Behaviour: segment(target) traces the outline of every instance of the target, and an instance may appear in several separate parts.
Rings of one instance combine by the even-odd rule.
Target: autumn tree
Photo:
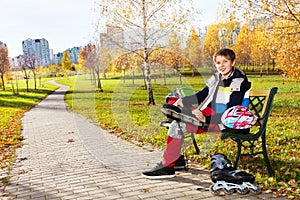
[[[169,61],[174,60],[174,57],[165,57],[167,56],[162,53],[167,52],[171,53],[174,55],[178,55],[178,57],[186,57],[186,54],[183,48],[182,49],[182,44],[181,39],[179,34],[175,32],[174,32],[169,35],[166,45],[166,48],[162,49],[160,48],[164,48],[158,45],[155,48],[153,54],[155,54],[150,56],[153,57],[152,62],[157,63],[159,63],[162,68],[163,71],[164,85],[166,85],[166,77],[167,73],[166,73],[169,69],[173,69],[172,72],[175,68],[176,73],[177,71],[180,77],[181,76],[181,72],[179,70],[179,66],[174,66],[168,65],[168,63],[163,60],[169,60]],[[161,62],[162,59],[164,62]]]
[[[84,67],[85,57],[85,53],[86,53],[84,49],[83,50],[84,47],[80,49],[78,56],[78,69],[80,70],[86,68]]]
[[[179,54],[175,53],[171,51],[166,50],[162,48],[160,48],[153,52],[149,58],[151,62],[155,63],[154,62],[166,65],[170,67],[179,72],[182,67],[187,66],[185,67],[190,67],[191,64],[188,59]]]
[[[24,73],[24,77],[26,85],[26,90],[28,93],[29,89],[29,72],[28,67],[26,63],[26,58],[23,56],[21,56],[18,60],[18,66],[19,70],[23,72]]]
[[[89,70],[91,75],[92,75],[94,80],[96,81],[97,89],[99,91],[103,92],[101,81],[101,74],[104,74],[106,70],[107,64],[107,57],[104,55],[107,55],[106,49],[100,45],[96,43],[96,44],[89,43],[89,44],[82,48],[79,54],[80,60],[80,62],[82,62],[83,67]]]
[[[37,85],[36,81],[37,77],[37,69],[39,65],[40,61],[38,57],[33,53],[31,54],[25,54],[18,60],[18,64],[20,68],[23,71],[24,75],[25,80],[26,78],[26,83],[27,91],[29,91],[29,86],[28,88],[29,80],[29,72],[30,70],[33,74],[34,80],[34,87],[35,91],[37,89]]]
[[[173,1],[169,0],[156,0],[152,1],[140,0],[98,0],[97,9],[100,13],[101,21],[104,17],[107,21],[107,24],[120,28],[126,36],[124,36],[129,44],[133,44],[134,43],[138,50],[140,48],[144,50],[138,55],[142,58],[147,82],[148,98],[148,103],[150,104],[155,105],[151,79],[151,65],[150,67],[149,57],[153,50],[154,46],[171,32],[176,32],[184,26],[194,20],[193,18],[197,13],[194,8],[191,0],[177,0]],[[118,41],[118,45],[130,52],[132,49]],[[116,41],[112,37],[112,41]]]
[[[90,43],[88,44],[82,48],[81,49],[79,53],[79,64],[82,65],[83,69],[84,68],[91,72],[89,73],[92,75],[93,72],[91,67],[90,67],[92,63],[91,64],[89,60],[88,59],[88,55],[92,52],[94,48],[97,48],[92,44]]]
[[[65,70],[70,70],[71,72],[72,68],[72,62],[70,58],[69,51],[67,50],[66,49],[63,53],[62,59],[61,61],[62,65],[62,69]]]
[[[284,0],[280,1],[266,0],[229,0],[232,2],[234,10],[239,9],[242,13],[245,19],[251,22],[254,22],[258,20],[265,22],[264,27],[269,28],[268,37],[272,45],[270,49],[270,53],[272,57],[284,72],[286,74],[298,80],[300,79],[299,57],[300,55],[300,45],[299,41],[300,37],[300,13],[299,15],[300,6],[299,1],[293,0]]]
[[[205,40],[204,38],[203,48],[206,54],[207,53],[211,58],[217,50],[220,49],[220,40],[218,34],[218,29],[219,29],[217,25],[215,24],[211,24],[208,29],[206,33]]]
[[[59,76],[60,70],[61,69],[59,65],[57,64],[51,64],[53,65],[49,65],[46,70],[49,76],[56,77],[54,76]]]
[[[174,71],[178,72],[179,75],[180,73],[180,69],[184,67],[189,67],[190,69],[192,64],[191,64],[188,59],[181,55],[174,52],[160,47],[156,47],[150,55],[149,59],[149,63],[153,66],[166,66]],[[123,54],[116,59],[114,65],[115,65],[114,69],[119,72],[122,71],[125,77],[125,72],[129,70],[134,70],[134,68],[138,68],[142,63],[142,58],[136,55],[138,54],[129,52],[130,53]],[[140,50],[136,50],[139,51],[143,51],[141,48]]]
[[[187,58],[186,58],[180,54],[174,53],[176,52],[166,50],[162,48],[158,48],[152,53],[149,59],[151,63],[157,63],[163,66],[167,66],[170,69],[172,69],[176,71],[179,75],[180,80],[180,84],[182,84],[182,76],[180,70],[181,69],[185,67],[190,68],[191,68],[192,65]],[[165,83],[166,85],[166,80]]]
[[[255,28],[253,32],[253,36],[254,40],[252,41],[251,50],[251,57],[253,62],[257,63],[260,69],[260,76],[262,76],[263,68],[264,63],[267,67],[270,60],[269,47],[269,41],[266,30],[261,24]]]
[[[125,83],[126,77],[126,71],[130,70],[131,68],[131,71],[134,64],[134,58],[132,54],[128,53],[124,54],[123,54],[119,57],[118,58],[116,62],[115,69],[115,70],[121,72],[119,71],[123,72],[124,81]]]
[[[96,49],[95,47],[90,55],[88,55],[88,59],[90,59],[94,60],[94,64],[93,62],[92,67],[97,78],[97,87],[98,91],[103,92],[101,81],[101,74],[102,70],[105,70],[104,62],[101,56],[101,55],[104,51],[104,49],[99,46],[96,45]]]
[[[24,59],[26,66],[27,64],[27,68],[33,73],[34,83],[34,88],[36,91],[37,87],[37,69],[39,66],[39,58],[34,54],[30,54],[32,55],[26,55],[25,57],[25,61]]]
[[[208,55],[208,57],[206,60],[206,61],[210,66],[212,65],[211,61],[214,54],[216,52],[220,49],[221,45],[220,44],[219,34],[218,36],[219,27],[215,24],[211,24],[213,25],[210,25],[207,31],[203,44],[203,48],[206,55]]]
[[[1,78],[2,86],[3,91],[5,91],[5,83],[4,79],[5,73],[9,71],[10,67],[10,66],[8,58],[8,49],[4,46],[0,45],[0,74]]]
[[[280,66],[280,70],[281,68],[285,74],[293,78],[298,81],[300,80],[300,69],[299,65],[300,57],[300,28],[299,26],[294,28],[290,28],[289,30],[282,30],[284,29],[273,31],[272,29],[273,33],[271,39],[271,44],[273,44],[271,51],[271,57],[275,59],[275,63]],[[285,23],[286,26],[295,27],[294,23],[288,22]],[[282,25],[279,21],[277,27],[281,27]]]
[[[200,38],[197,33],[195,29],[196,28],[192,28],[190,32],[189,36],[186,43],[187,47],[186,48],[187,57],[192,64],[192,65],[193,77],[195,72],[195,71],[199,66],[200,68],[201,62],[201,53],[200,42]]]
[[[250,26],[247,24],[246,24],[242,26],[237,38],[232,48],[238,56],[237,57],[237,64],[241,64],[245,66],[246,66],[247,71],[250,64],[251,58],[251,45],[253,42],[254,38],[251,29],[250,31]]]
[[[181,44],[180,37],[177,32],[173,32],[171,33],[170,33],[168,38],[167,39],[166,49],[172,52],[174,52],[178,54],[183,54],[183,50],[181,46],[182,46]],[[159,49],[157,48],[162,48],[161,45],[157,45],[156,48]]]

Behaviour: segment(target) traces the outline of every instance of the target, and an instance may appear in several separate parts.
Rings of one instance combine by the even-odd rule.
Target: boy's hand
[[[180,98],[172,105],[184,107],[183,102],[182,104],[182,99]]]
[[[198,109],[194,109],[192,112],[192,114],[194,114],[200,121],[205,122],[206,122],[206,119],[202,112]]]

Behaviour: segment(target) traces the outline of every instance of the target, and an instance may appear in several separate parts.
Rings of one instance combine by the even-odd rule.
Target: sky
[[[14,57],[22,54],[22,42],[28,38],[35,39],[45,38],[49,43],[49,48],[53,49],[53,53],[63,52],[65,50],[69,48],[83,46],[93,39],[97,15],[93,10],[94,4],[94,0],[0,0],[1,4],[0,19],[0,41],[6,43],[9,53],[9,57]],[[198,7],[202,14],[201,23],[201,27],[215,22],[217,18],[216,14],[219,5],[224,4],[227,0],[194,0],[197,7]]]

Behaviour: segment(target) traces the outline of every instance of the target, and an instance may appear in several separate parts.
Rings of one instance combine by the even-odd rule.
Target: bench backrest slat
[[[250,91],[250,103],[249,108],[254,114],[260,118],[264,115],[267,105],[267,103],[269,98],[270,90],[253,90],[255,91]]]
[[[272,104],[274,97],[277,92],[278,88],[276,87],[274,87],[270,90],[254,90],[250,91],[250,98],[249,96],[250,102],[249,109],[257,116],[262,129],[265,129],[266,127],[267,121],[270,114],[270,112]]]

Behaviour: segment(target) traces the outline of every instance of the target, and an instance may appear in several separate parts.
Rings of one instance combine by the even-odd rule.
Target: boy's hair
[[[217,56],[223,56],[231,60],[232,61],[234,61],[236,58],[234,51],[230,49],[226,48],[223,48],[221,49],[217,52],[214,54],[213,59],[215,61]]]

